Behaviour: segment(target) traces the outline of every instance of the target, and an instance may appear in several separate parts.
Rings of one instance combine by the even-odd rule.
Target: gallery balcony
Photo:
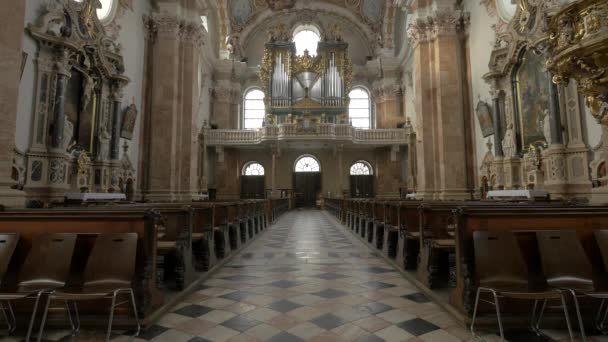
[[[356,145],[372,146],[405,145],[409,144],[413,137],[412,126],[392,129],[360,129],[347,124],[333,124],[329,123],[315,124],[306,127],[303,125],[291,123],[281,123],[283,124],[265,126],[255,130],[217,129],[204,128],[203,132],[207,146],[244,146],[272,144],[281,141],[310,141],[333,142]]]

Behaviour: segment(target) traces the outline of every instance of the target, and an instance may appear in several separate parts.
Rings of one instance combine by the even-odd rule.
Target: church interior
[[[608,341],[608,1],[602,0],[13,0],[0,3],[0,341],[158,341],[162,342],[249,341],[289,342],[294,341]]]

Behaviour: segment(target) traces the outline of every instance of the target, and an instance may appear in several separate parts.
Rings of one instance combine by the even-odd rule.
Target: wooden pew
[[[593,235],[594,230],[608,228],[608,207],[599,207],[587,206],[577,207],[553,206],[541,207],[537,206],[485,207],[469,207],[458,207],[453,210],[456,220],[456,286],[451,292],[450,303],[465,313],[471,314],[476,288],[476,280],[474,260],[473,232],[477,230],[495,231],[511,231],[515,233],[531,274],[540,274],[541,269],[535,231],[542,230],[576,230],[578,236],[593,265],[594,273],[604,276],[603,266],[598,248]],[[517,309],[506,305],[505,312]]]
[[[60,212],[56,210],[25,209],[21,210],[0,211],[0,233],[16,232],[20,233],[20,240],[10,266],[8,279],[16,280],[16,275],[27,254],[34,236],[45,233],[80,233],[71,268],[71,273],[73,277],[69,282],[76,283],[81,279],[95,235],[101,233],[122,233],[133,232],[138,234],[138,245],[134,289],[138,310],[143,318],[164,304],[164,293],[157,287],[157,265],[156,267],[158,229],[161,224],[161,214],[152,210],[133,212],[118,210],[83,210],[76,212]],[[23,311],[18,312],[19,316],[23,315],[24,319],[18,321],[27,321],[31,307],[25,307]],[[83,312],[92,308],[88,306],[83,306]],[[102,306],[103,310],[102,316],[105,317],[106,306]],[[107,324],[107,319],[103,318],[103,322],[96,322]]]
[[[385,229],[384,236],[383,251],[384,255],[391,259],[396,260],[398,254],[400,225],[399,221],[400,217],[399,213],[400,205],[400,201],[385,201],[384,218],[384,225]]]
[[[404,268],[406,270],[416,270],[418,263],[418,259],[420,248],[420,209],[421,201],[411,200],[413,201],[403,201],[399,202],[399,229],[400,229],[398,250],[397,259],[397,264]]]

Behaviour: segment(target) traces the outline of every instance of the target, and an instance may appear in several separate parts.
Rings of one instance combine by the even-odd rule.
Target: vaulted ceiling
[[[237,35],[242,48],[246,52],[251,44],[255,44],[259,49],[259,43],[264,41],[260,36],[266,37],[267,28],[278,22],[282,22],[292,28],[299,24],[314,24],[322,30],[328,23],[339,23],[345,33],[345,40],[356,47],[363,58],[374,53],[379,48],[392,48],[394,35],[394,20],[396,8],[391,0],[225,0],[221,0],[219,4],[220,15],[222,19],[221,33],[225,36]]]

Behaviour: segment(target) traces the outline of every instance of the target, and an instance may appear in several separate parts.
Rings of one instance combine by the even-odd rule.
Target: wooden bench
[[[541,274],[539,255],[535,232],[541,230],[558,230],[563,229],[576,231],[593,266],[594,273],[601,277],[605,276],[601,256],[593,235],[595,230],[602,229],[608,229],[608,208],[588,206],[577,207],[535,206],[512,206],[510,207],[461,207],[454,210],[457,228],[456,241],[456,286],[451,292],[450,303],[465,313],[471,315],[476,287],[476,280],[474,260],[473,232],[477,230],[494,231],[511,231],[515,233],[531,274]],[[507,313],[518,308],[507,305],[502,309]]]
[[[56,210],[24,209],[22,210],[0,211],[0,233],[16,232],[20,233],[20,240],[10,266],[8,275],[9,283],[16,278],[19,268],[26,256],[34,236],[45,233],[78,233],[79,237],[71,266],[72,279],[68,283],[77,283],[82,277],[88,256],[92,247],[94,236],[102,232],[107,233],[123,233],[132,232],[138,234],[138,243],[136,265],[136,273],[133,287],[141,317],[145,317],[164,304],[164,294],[157,286],[157,236],[161,218],[160,213],[151,210],[144,212],[130,212],[118,210],[83,210],[76,212],[61,212]],[[27,321],[25,317],[29,317],[31,306],[18,307],[18,315],[24,317],[21,321]],[[82,306],[81,311],[94,310],[98,307],[94,306]],[[96,324],[108,324],[104,318]]]

